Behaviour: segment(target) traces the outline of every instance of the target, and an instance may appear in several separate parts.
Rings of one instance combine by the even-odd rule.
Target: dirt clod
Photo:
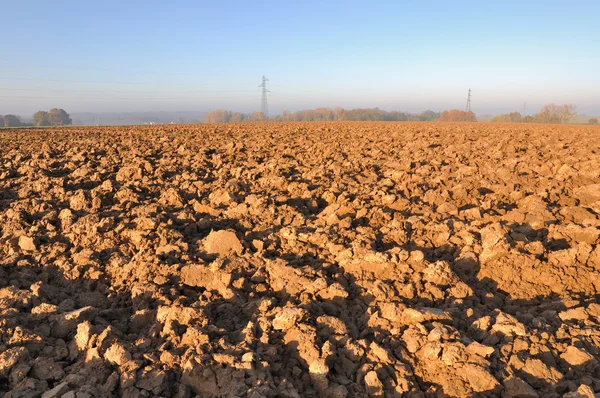
[[[241,243],[233,231],[212,231],[206,238],[204,242],[204,248],[208,254],[215,255],[225,256],[229,254],[241,254],[243,248]]]

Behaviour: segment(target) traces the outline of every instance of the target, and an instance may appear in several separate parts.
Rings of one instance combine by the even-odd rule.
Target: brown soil
[[[0,135],[0,397],[127,397],[402,397],[594,397],[600,390],[600,127],[471,124],[333,123],[329,124],[267,124],[134,127],[2,131]]]

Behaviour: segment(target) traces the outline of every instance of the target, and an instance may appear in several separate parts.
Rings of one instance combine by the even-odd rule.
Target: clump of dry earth
[[[0,396],[58,398],[123,397],[496,397],[599,397],[600,389],[600,128],[592,127],[524,125],[384,123],[266,124],[17,130],[0,132]]]

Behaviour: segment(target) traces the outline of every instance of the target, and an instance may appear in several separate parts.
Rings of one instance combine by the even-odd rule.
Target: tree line
[[[320,108],[309,110],[305,110],[294,112],[284,111],[281,115],[277,115],[270,118],[267,120],[280,122],[321,121],[434,121],[439,119],[441,114],[430,110],[422,112],[418,114],[413,114],[395,111],[385,111],[378,108],[373,108],[345,109],[338,107],[334,108]],[[250,114],[244,114],[237,112],[233,112],[226,110],[214,110],[206,114],[205,119],[205,123],[232,123],[262,121],[266,121],[267,119],[261,112],[257,112]]]
[[[262,112],[256,112],[249,114],[243,114],[239,112],[234,112],[226,110],[215,110],[208,112],[205,116],[205,123],[230,123],[251,122],[255,122],[266,121],[267,119]]]
[[[36,112],[33,116],[32,124],[35,126],[60,126],[71,125],[72,121],[68,113],[62,109],[54,108],[47,112],[45,111],[40,111]]]
[[[71,125],[72,121],[68,113],[62,109],[54,108],[48,111],[38,111],[33,115],[31,124],[23,122],[19,116],[10,114],[4,116],[0,115],[0,127],[10,127],[33,126],[60,126]]]
[[[497,115],[491,118],[489,122],[506,123],[547,123],[560,124],[567,123],[577,117],[576,106],[572,104],[557,105],[555,104],[547,104],[542,107],[539,112],[533,115],[522,116],[520,112],[514,112],[506,114]],[[593,125],[593,119],[591,123]]]
[[[440,116],[439,121],[452,122],[476,122],[477,120],[475,114],[471,111],[465,111],[455,109],[442,112]]]
[[[386,111],[376,108],[346,109],[338,107],[334,108],[319,108],[294,112],[285,111],[280,115],[267,118],[260,112],[245,114],[223,110],[217,110],[206,113],[205,123],[231,123],[265,121],[267,120],[279,122],[322,121],[433,121],[456,122],[477,122],[476,116],[473,112],[454,109],[437,112],[429,110],[416,114],[394,111]],[[515,112],[493,116],[489,121],[493,122],[516,123],[567,123],[577,117],[576,106],[572,104],[557,105],[553,104],[547,104],[541,108],[539,112],[534,115],[523,116],[520,112]],[[591,118],[588,124],[599,124],[597,118]]]

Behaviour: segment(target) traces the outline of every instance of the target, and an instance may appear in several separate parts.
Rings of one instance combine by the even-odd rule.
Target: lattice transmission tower
[[[468,97],[466,105],[466,112],[471,112],[471,90],[469,87],[468,93]]]
[[[269,93],[269,91],[267,88],[267,82],[269,81],[263,74],[262,79],[262,84],[257,87],[263,88],[262,89],[261,110],[262,113],[265,119],[268,118],[268,110],[267,93]]]

